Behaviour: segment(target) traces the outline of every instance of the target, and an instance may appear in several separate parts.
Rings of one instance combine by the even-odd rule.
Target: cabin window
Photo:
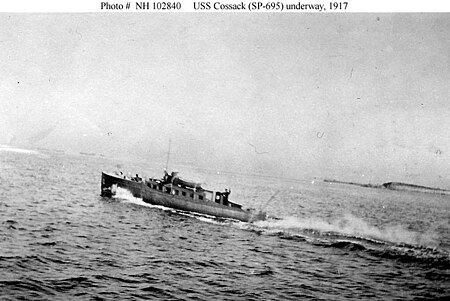
[[[192,193],[190,193],[190,197],[193,198],[194,196],[194,194]]]
[[[202,200],[203,200],[203,196],[201,195],[199,195],[199,199]]]
[[[182,191],[182,195],[185,196],[186,196],[186,192]]]
[[[203,192],[206,194],[204,196],[205,200],[210,201],[214,201],[214,193],[211,191],[207,191]]]
[[[179,195],[179,191],[178,190],[174,190],[175,194],[175,195]]]

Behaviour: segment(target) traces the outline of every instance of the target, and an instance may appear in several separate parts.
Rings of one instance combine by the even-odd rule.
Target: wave
[[[401,225],[388,226],[381,228],[372,225],[360,218],[354,216],[350,214],[346,215],[331,222],[315,218],[301,219],[297,217],[288,217],[278,220],[257,221],[255,224],[262,228],[272,229],[295,230],[309,230],[313,232],[317,232],[323,235],[342,235],[382,242],[403,243],[414,245],[418,245],[437,246],[436,235],[431,233],[420,233],[408,230],[405,226]]]
[[[27,292],[28,295],[31,292],[35,293],[39,296],[50,296],[54,295],[53,289],[47,286],[43,281],[36,279],[22,279],[18,280],[0,280],[0,286],[6,288],[1,292],[12,296],[14,294],[22,293]]]
[[[182,211],[166,207],[148,204],[140,198],[136,198],[126,189],[118,188],[114,198],[138,205],[162,210],[190,217],[208,223],[231,225],[238,228],[255,232],[261,234],[277,236],[282,239],[309,243],[321,247],[342,249],[351,252],[363,252],[379,258],[388,258],[398,260],[402,262],[417,262],[431,265],[433,268],[450,269],[450,255],[447,251],[438,249],[435,235],[430,235],[426,233],[419,233],[408,230],[403,225],[398,225],[381,228],[371,225],[362,219],[349,214],[330,222],[315,218],[303,219],[291,216],[280,219],[271,219],[250,223],[246,223],[234,220],[222,219],[195,213]]]
[[[342,249],[351,252],[363,252],[379,258],[393,259],[401,262],[426,264],[433,268],[442,269],[446,270],[450,269],[450,252],[438,248],[435,236],[429,238],[426,233],[419,233],[408,230],[403,226],[399,225],[381,228],[371,225],[363,220],[349,214],[333,222],[330,222],[318,219],[302,219],[295,217],[288,217],[278,220],[270,220],[256,222],[247,229],[263,233],[277,236],[281,239],[297,241],[304,241],[322,247]]]

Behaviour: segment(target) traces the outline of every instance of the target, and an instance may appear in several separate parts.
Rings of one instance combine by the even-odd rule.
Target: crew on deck
[[[136,174],[136,176],[130,179],[133,181],[140,182],[142,182],[142,178],[138,176],[140,175]]]
[[[231,190],[227,189],[224,190],[226,191],[222,193],[223,199],[223,205],[228,206],[229,202],[228,201],[228,197],[231,192]]]
[[[125,179],[126,178],[122,171],[116,171],[115,174],[121,178]]]
[[[229,200],[228,202],[228,197],[231,192],[231,190],[227,189],[225,189],[225,192],[216,192],[215,195],[215,202],[219,204],[224,204],[222,205],[229,206],[230,204]]]
[[[223,192],[224,200],[228,201],[228,197],[231,193],[231,190],[227,189],[226,188],[224,194]]]
[[[176,173],[174,172],[173,171],[170,175],[167,171],[168,170],[164,170],[164,175],[162,181],[163,179],[163,184],[165,184],[172,183],[172,179],[173,179]]]

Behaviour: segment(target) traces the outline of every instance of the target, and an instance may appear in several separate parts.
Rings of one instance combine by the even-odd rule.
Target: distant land
[[[96,156],[96,153],[91,153],[83,152],[79,152],[80,155],[89,156]]]
[[[425,193],[440,194],[446,195],[450,194],[450,190],[448,190],[437,188],[423,186],[398,182],[388,182],[381,184],[366,184],[351,182],[335,180],[325,179],[322,181],[329,183],[334,183],[341,184],[352,185],[369,188],[386,189],[401,191],[409,191]]]
[[[64,150],[56,149],[51,149],[47,148],[37,147],[36,149],[40,151],[55,153],[59,153],[64,154],[65,152]]]

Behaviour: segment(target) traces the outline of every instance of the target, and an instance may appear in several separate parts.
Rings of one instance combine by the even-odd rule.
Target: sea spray
[[[172,209],[166,207],[155,205],[154,205],[144,202],[142,198],[138,198],[133,196],[132,193],[125,189],[120,187],[118,187],[114,196],[115,199],[118,199],[123,200],[136,205],[153,208],[156,208],[164,210],[170,210]]]
[[[308,230],[317,231],[323,234],[329,234],[331,233],[339,235],[357,237],[365,239],[372,239],[395,243],[404,243],[414,245],[423,245],[432,246],[437,245],[435,241],[435,236],[432,232],[420,233],[408,230],[404,225],[391,225],[384,227],[378,227],[370,224],[364,220],[348,213],[341,217],[331,221],[328,221],[316,218],[300,218],[291,216],[278,220],[273,220],[259,221],[254,224],[260,227],[271,230],[302,231]]]
[[[138,202],[142,201],[142,198],[137,198],[132,195],[132,193],[127,190],[120,187],[118,187],[114,196],[115,198],[120,199],[127,200],[131,202]]]
[[[211,216],[206,216],[177,210],[161,206],[156,206],[146,203],[140,198],[136,198],[127,190],[118,187],[115,198],[132,204],[171,212],[211,224],[226,225],[271,236],[274,235],[280,238],[295,241],[300,241],[319,246],[336,248],[348,251],[364,252],[378,258],[387,258],[396,260],[400,262],[425,264],[431,268],[448,269],[450,262],[450,253],[435,247],[435,235],[432,229],[425,233],[420,233],[408,230],[402,225],[395,225],[380,228],[350,214],[346,214],[332,221],[328,221],[316,218],[310,218],[304,219],[291,216],[280,219],[271,219],[249,223],[229,220],[217,219]]]

